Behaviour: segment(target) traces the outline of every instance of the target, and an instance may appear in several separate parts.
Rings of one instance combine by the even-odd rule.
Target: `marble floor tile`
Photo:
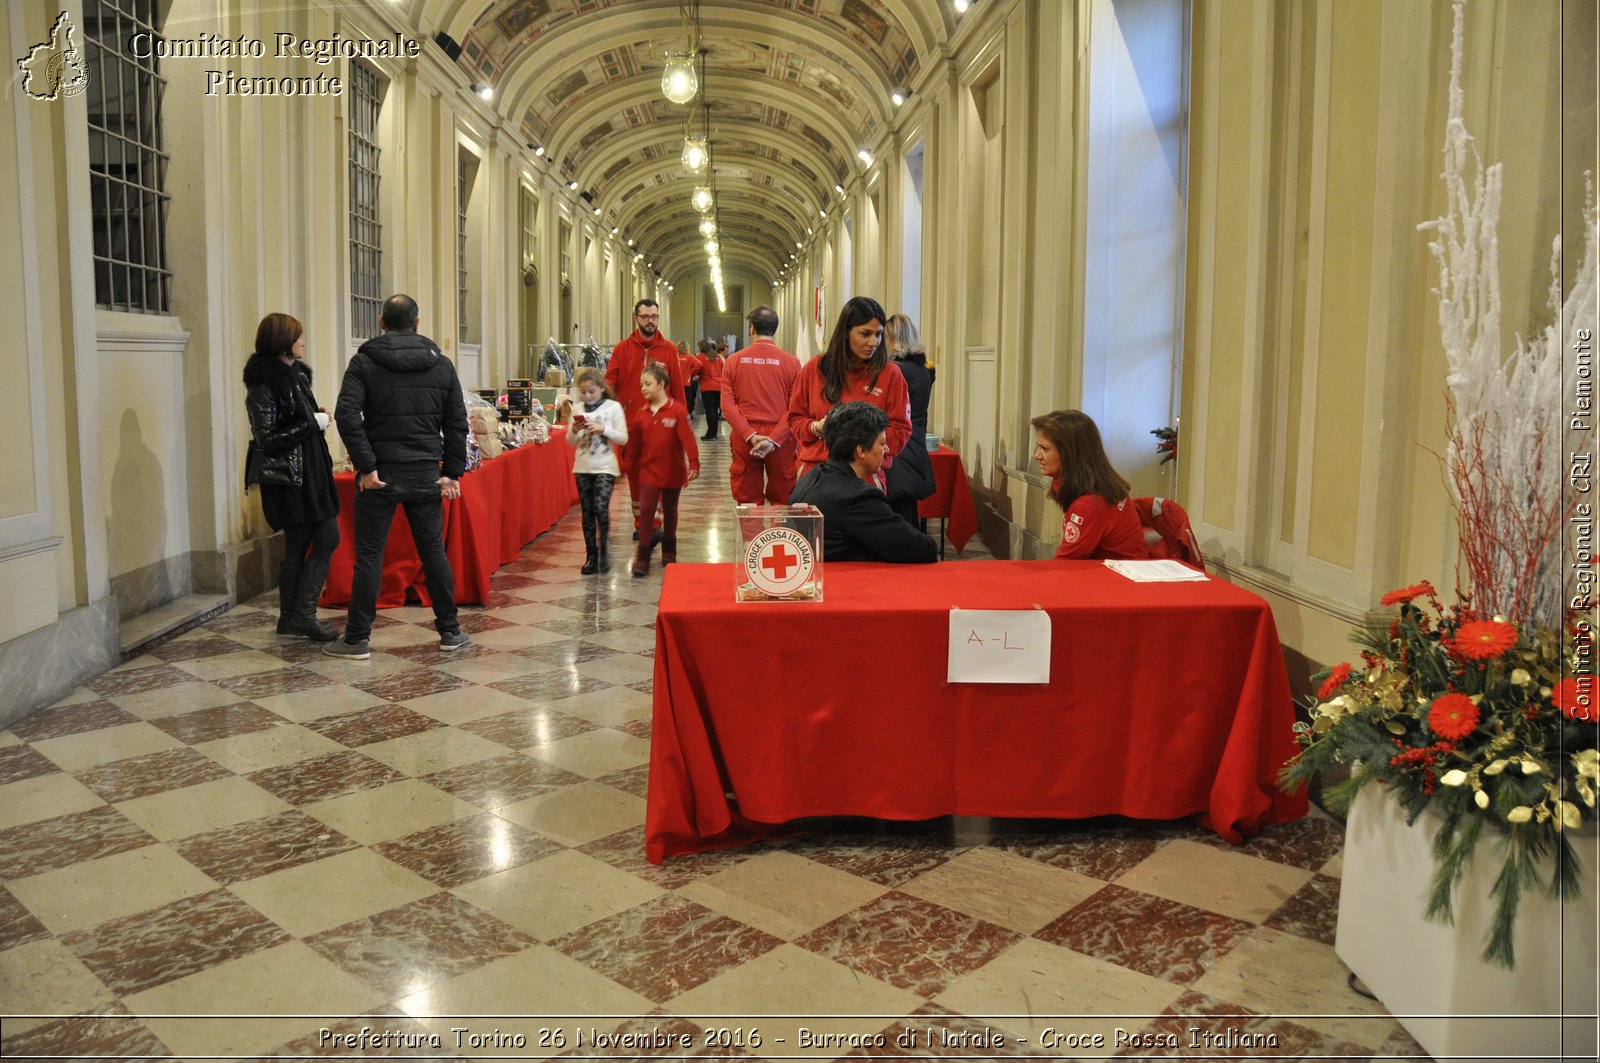
[[[148,667],[121,667],[102,674],[86,684],[91,690],[105,698],[115,698],[159,689],[192,681],[193,675],[161,661],[152,661]]]
[[[582,612],[562,607],[550,602],[529,602],[525,604],[507,606],[496,610],[496,615],[519,626],[543,626],[544,622],[557,622],[579,620],[583,617]]]
[[[199,744],[193,748],[238,774],[245,775],[281,766],[346,752],[345,747],[301,726],[292,725]]]
[[[635,653],[654,649],[656,644],[655,634],[652,628],[640,626],[583,635],[583,641],[622,652]]]
[[[140,719],[174,716],[191,711],[238,703],[249,698],[213,683],[194,680],[143,692],[111,695],[107,698],[132,715]]]
[[[211,759],[187,746],[128,758],[77,771],[74,776],[87,787],[109,802],[113,803],[145,797],[228,777],[232,773]]]
[[[1088,821],[1082,824],[1067,822],[1020,826],[1008,830],[1002,825],[991,841],[994,846],[1027,859],[1104,881],[1113,881],[1155,853],[1167,841],[1153,830],[1114,822]]]
[[[195,835],[170,843],[179,854],[223,885],[234,883],[325,858],[356,847],[357,843],[297,809],[271,816]]]
[[[132,1016],[119,1004],[102,1014],[88,1014],[48,1021],[13,1036],[9,1028],[0,1033],[0,1056],[11,1058],[38,1058],[59,1057],[143,1060],[170,1056],[170,1051],[139,1017]]]
[[[138,717],[110,701],[102,700],[91,693],[92,700],[58,703],[12,725],[11,733],[28,743],[137,722]]]
[[[480,655],[470,659],[454,661],[438,666],[436,670],[462,678],[473,684],[484,685],[548,670],[545,665],[514,653],[481,648]]]
[[[813,824],[801,824],[807,830],[787,845],[791,851],[889,887],[897,887],[941,865],[957,854],[938,834],[921,832],[915,825],[881,823],[820,821]]]
[[[574,736],[532,746],[527,750],[530,755],[582,776],[594,778],[647,763],[650,752],[649,742],[608,728],[597,728]]]
[[[527,675],[499,681],[489,685],[494,689],[531,701],[544,702],[607,689],[612,685],[603,680],[588,678],[567,670],[558,670]]]
[[[175,662],[175,667],[203,681],[211,681],[281,670],[283,665],[282,659],[248,648],[241,646],[232,652],[202,656]]]
[[[18,744],[0,750],[0,787],[16,782],[62,771],[57,764],[26,745]]]
[[[538,1031],[563,1030],[568,1051],[579,1049],[574,1031],[581,1026],[611,1027],[613,1021],[589,1017],[637,1014],[650,1010],[651,1001],[551,948],[539,945],[495,959],[481,966],[433,984],[398,1001],[397,1007],[445,1034],[451,1026],[465,1026],[483,1036],[495,1030],[527,1037],[528,1049],[509,1052],[486,1052],[484,1056],[538,1054],[542,1044],[553,1048],[553,1039],[541,1042]],[[491,1017],[477,1022],[451,1019],[429,1023],[420,1016],[476,1015]],[[447,1048],[456,1042],[446,1039]]]
[[[381,999],[399,1000],[506,956],[510,956],[538,944],[533,938],[452,894],[443,892],[314,934],[304,940],[313,950],[381,994]]]
[[[6,887],[0,885],[0,953],[24,944],[51,937],[51,931]]]
[[[145,1018],[146,1026],[177,1053],[194,1057],[217,1056],[260,1056],[276,1046],[312,1032],[332,1019],[354,1014],[382,1002],[382,994],[325,959],[303,943],[292,940],[246,954],[129,997],[128,1007]],[[216,1019],[171,1017],[185,1015],[217,1015]]]
[[[648,799],[649,764],[645,762],[625,769],[598,776],[595,781],[633,795],[642,799]],[[649,741],[645,738],[646,746]]]
[[[120,995],[127,997],[253,952],[288,942],[288,933],[226,890],[217,889],[61,936],[61,940],[101,982]]]
[[[425,667],[382,677],[354,680],[350,684],[391,702],[401,702],[467,686],[468,682],[456,676]]]
[[[305,723],[307,728],[351,748],[418,733],[444,726],[442,722],[399,705],[384,704],[352,712],[323,717]]]
[[[501,807],[496,813],[512,822],[529,828],[569,846],[578,846],[644,823],[645,801],[597,782],[587,782]]]
[[[188,712],[176,716],[151,718],[148,722],[188,745],[195,745],[223,738],[252,733],[285,724],[285,718],[251,702],[241,702],[233,704]]]
[[[332,657],[325,655],[297,666],[302,670],[319,674],[338,684],[361,685],[387,677],[399,676],[425,670],[424,666],[385,652],[380,647],[373,645],[371,657],[365,661]],[[393,700],[385,696],[379,696],[375,701],[382,702]]]
[[[531,661],[545,665],[544,671],[567,670],[574,668],[578,664],[606,660],[616,655],[619,651],[580,638],[567,638],[560,642],[525,648],[515,651],[517,655]]]
[[[289,804],[246,779],[231,774],[226,778],[117,803],[117,810],[158,840],[167,841],[202,833],[222,827],[275,815],[290,809]]]
[[[1028,1046],[1041,1046],[1041,1035],[1050,1030],[1084,1039],[1099,1036],[1107,1047],[1113,1043],[1117,1028],[1136,1029],[1164,1010],[1184,991],[1181,986],[1031,938],[1024,938],[989,963],[952,983],[934,1002],[962,1014],[980,1018],[1016,1037],[1028,1038]],[[1082,1040],[1075,1044],[1042,1045],[1068,1058],[1105,1058],[1110,1048],[1086,1048]]]
[[[1311,880],[1265,921],[1262,925],[1332,946],[1334,942],[1337,920],[1340,886],[1339,879],[1316,873]]]
[[[654,660],[635,653],[619,653],[602,659],[580,663],[575,666],[576,673],[587,678],[600,680],[614,685],[623,686],[653,678]]]
[[[67,771],[78,771],[144,754],[184,748],[183,744],[158,728],[141,721],[63,737],[43,740],[31,744],[33,748]]]
[[[677,893],[704,906],[789,941],[871,902],[886,892],[888,888],[782,850],[769,850],[710,876],[699,878],[682,887]]]
[[[169,903],[216,889],[217,883],[165,846],[154,844],[39,874],[12,879],[6,886],[53,933],[62,935],[160,907]]]
[[[228,889],[299,939],[436,894],[439,887],[368,848],[359,848],[231,885]]]
[[[417,777],[467,765],[504,755],[505,747],[458,727],[447,726],[417,734],[370,744],[361,748],[362,753],[408,776]]]
[[[988,962],[1019,940],[1017,933],[898,891],[891,891],[794,940],[796,945],[928,999],[945,989],[951,982]]]
[[[323,675],[305,668],[289,667],[237,676],[216,678],[214,684],[235,694],[238,698],[246,700],[305,691],[329,685],[335,681]]]
[[[460,611],[458,621],[462,629],[473,635],[489,631],[516,626],[513,622],[480,609],[465,608]]]
[[[1184,984],[1193,983],[1251,929],[1251,924],[1161,898],[1149,897],[1112,883],[1035,933],[1035,938],[1163,979]]]
[[[155,839],[111,806],[102,805],[95,808],[34,821],[0,831],[0,880],[9,880],[53,870],[142,847]]]
[[[1146,1029],[1167,1036],[1176,1046],[1165,1045],[1149,1049],[1150,1054],[1162,1057],[1273,1056],[1307,1060],[1368,1059],[1371,1048],[1340,1040],[1289,1019],[1258,1015],[1234,1005],[1191,992],[1183,995],[1168,1009],[1169,1014],[1153,1020]]]
[[[760,845],[726,849],[696,854],[691,857],[669,859],[658,865],[649,863],[645,858],[643,825],[637,825],[577,847],[581,851],[664,889],[675,890],[698,879],[711,876],[768,850]]]
[[[1348,970],[1331,947],[1276,930],[1258,927],[1242,938],[1230,952],[1190,987],[1215,999],[1238,1003],[1261,1014],[1296,1016],[1295,1021],[1336,1038],[1377,1049],[1390,1035],[1393,1021],[1380,1004],[1360,996],[1347,986]]]
[[[999,850],[975,847],[899,886],[900,891],[1024,934],[1030,934],[1106,886],[1103,881],[1030,860]]]
[[[367,845],[408,835],[420,830],[480,815],[480,809],[421,781],[408,779],[360,791],[301,806],[305,812],[359,843]]]
[[[377,851],[390,860],[413,871],[443,889],[449,889],[519,866],[562,850],[559,843],[494,815],[483,814],[444,824],[375,845]]]
[[[402,773],[362,752],[341,748],[341,752],[257,771],[246,776],[250,781],[292,805],[298,806],[396,782],[405,777]]]
[[[1342,851],[1344,834],[1343,826],[1313,807],[1314,814],[1289,823],[1268,825],[1256,836],[1237,846],[1208,831],[1197,831],[1194,840],[1231,852],[1266,859],[1311,871],[1321,868]]]
[[[574,716],[602,726],[618,728],[625,723],[652,718],[652,696],[626,687],[609,687],[605,689],[562,699],[550,703],[550,708],[570,716]]]
[[[456,887],[453,892],[508,923],[546,942],[663,894],[662,889],[575,850],[564,850],[531,862]]]
[[[662,1003],[782,944],[781,940],[673,894],[664,894],[550,941],[551,946],[654,1002]],[[612,947],[610,941],[629,940],[631,947],[626,955]]]
[[[309,691],[263,697],[253,703],[291,722],[303,724],[324,717],[363,710],[389,703],[360,689],[336,681],[335,685],[316,688]]]
[[[88,811],[106,805],[104,799],[69,774],[58,771],[52,774],[40,775],[0,786],[0,832],[16,827],[58,817],[70,813]]]
[[[1312,872],[1288,865],[1261,861],[1251,856],[1181,839],[1171,842],[1117,879],[1119,885],[1255,924],[1265,920],[1311,879]]]
[[[534,627],[516,625],[511,627],[496,629],[472,635],[474,644],[492,649],[509,652],[515,652],[525,648],[568,641],[568,636]]]
[[[150,655],[168,664],[176,664],[236,653],[249,648],[244,643],[217,633],[208,627],[199,629],[149,650]]]
[[[493,810],[585,781],[583,777],[563,770],[547,762],[518,753],[508,754],[423,776],[422,781],[486,810]]]
[[[813,1055],[798,1044],[795,1032],[800,1025],[818,1033],[862,1033],[891,1024],[897,1016],[908,1015],[923,1002],[917,995],[792,945],[784,943],[667,1001],[663,1007],[670,1012],[692,1017],[701,1025],[729,1027],[754,1026],[762,1028],[764,1042],[758,1055]],[[769,1013],[786,1001],[804,1002],[805,1017],[768,1017]],[[837,1050],[821,1053],[822,1058],[833,1058],[846,1052]],[[774,1038],[785,1037],[786,1044],[778,1045]],[[877,1016],[877,1022],[856,1016]],[[831,1020],[824,1016],[842,1016]]]
[[[446,723],[460,727],[490,717],[509,712],[526,711],[530,703],[522,698],[506,693],[487,685],[477,685],[475,682],[458,688],[407,700],[404,704],[406,708]]]
[[[543,708],[524,701],[513,710],[461,724],[461,729],[509,748],[521,750],[554,742],[595,730],[597,726],[588,720],[566,714],[551,708]]]
[[[70,1015],[116,1006],[116,992],[100,979],[59,939],[52,938],[23,944],[0,953],[0,993],[7,1019],[0,1027],[7,1042],[14,1036],[39,1027],[47,1020],[37,1017]]]

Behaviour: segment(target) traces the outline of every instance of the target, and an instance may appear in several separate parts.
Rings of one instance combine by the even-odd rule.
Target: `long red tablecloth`
[[[492,573],[514,558],[523,546],[555,523],[578,500],[573,469],[575,450],[565,442],[564,429],[557,426],[546,444],[528,444],[489,460],[463,478],[461,498],[444,502],[444,533],[446,552],[453,570],[457,604],[487,601]],[[403,508],[397,507],[385,553],[378,608],[404,606],[408,589],[413,589],[423,604],[431,603]],[[332,608],[348,605],[354,562],[354,473],[335,476],[340,496],[340,543],[333,557],[321,604]]]
[[[677,564],[666,569],[659,606],[646,834],[648,859],[742,844],[796,818],[835,815],[917,820],[946,814],[1062,818],[1119,814],[1148,820],[1194,816],[1229,841],[1305,814],[1305,795],[1284,795],[1274,783],[1280,767],[1294,752],[1292,699],[1272,614],[1264,599],[1225,582],[1136,584],[1094,562],[996,562],[927,566],[829,564],[823,604],[735,603],[733,565]],[[1049,685],[950,684],[945,681],[950,608],[1023,609],[1046,608],[1053,626]],[[754,630],[772,649],[730,660],[727,647],[747,645]]]
[[[936,485],[935,493],[918,503],[918,515],[925,519],[944,519],[944,533],[959,553],[977,529],[977,516],[965,470],[959,453],[942,445],[930,454]]]

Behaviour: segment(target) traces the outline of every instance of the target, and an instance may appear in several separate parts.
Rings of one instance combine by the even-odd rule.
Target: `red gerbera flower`
[[[1454,692],[1443,695],[1433,701],[1428,714],[1430,729],[1442,738],[1458,740],[1466,737],[1475,729],[1480,719],[1479,708],[1464,694]]]
[[[1472,660],[1487,660],[1498,656],[1515,646],[1517,638],[1516,630],[1512,625],[1497,621],[1471,621],[1458,627],[1453,646],[1454,652],[1460,657]]]
[[[1342,663],[1332,669],[1329,675],[1322,684],[1317,695],[1319,701],[1329,701],[1349,678],[1351,673],[1351,665],[1347,663]]]
[[[1591,722],[1595,720],[1594,691],[1595,676],[1591,675],[1563,678],[1552,691],[1552,700],[1555,706],[1571,719]]]
[[[1392,591],[1384,595],[1380,604],[1387,606],[1411,601],[1415,598],[1423,596],[1431,597],[1435,595],[1435,590],[1429,581],[1424,580],[1409,587]]]

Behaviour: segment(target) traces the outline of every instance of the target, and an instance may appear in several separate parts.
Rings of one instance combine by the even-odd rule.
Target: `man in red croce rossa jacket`
[[[648,361],[663,365],[669,373],[668,395],[681,403],[685,401],[684,378],[675,345],[659,332],[660,310],[657,301],[646,298],[638,301],[634,307],[635,332],[614,346],[605,376],[610,392],[623,407],[630,425],[640,409],[646,405],[640,389],[640,375]],[[639,441],[631,439],[619,451],[621,467],[629,485],[630,501],[636,527],[639,508]]]

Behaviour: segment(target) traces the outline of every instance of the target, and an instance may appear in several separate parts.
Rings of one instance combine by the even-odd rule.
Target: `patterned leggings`
[[[613,488],[616,477],[610,474],[576,473],[576,480],[581,508],[583,532],[586,546],[591,552],[606,543],[609,535],[609,510]]]

